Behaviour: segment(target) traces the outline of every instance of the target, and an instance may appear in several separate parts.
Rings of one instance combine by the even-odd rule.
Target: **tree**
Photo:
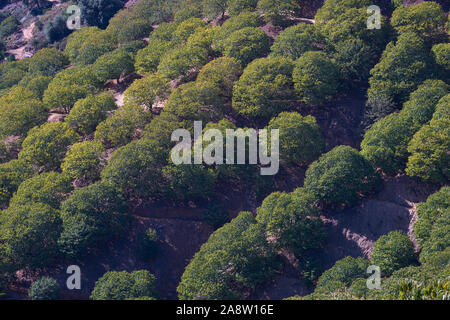
[[[116,45],[115,40],[107,31],[91,29],[91,31],[85,39],[83,34],[82,36],[83,40],[81,45],[79,47],[77,56],[73,62],[75,62],[84,65],[88,65],[94,63],[98,58],[107,53],[114,50]]]
[[[90,252],[99,244],[104,243],[120,233],[123,227],[120,224],[119,214],[126,214],[128,209],[124,195],[111,185],[103,182],[98,182],[89,186],[76,189],[72,195],[61,204],[61,216],[63,229],[58,240],[58,245],[66,256],[71,259],[80,259]]]
[[[170,82],[166,79],[158,75],[150,75],[141,79],[135,80],[128,88],[124,93],[124,101],[126,105],[133,105],[142,107],[148,110],[152,111],[154,103],[159,99],[162,100],[166,100],[168,97],[171,89]]]
[[[6,254],[13,262],[17,269],[28,267],[42,267],[47,265],[57,254],[57,240],[61,231],[61,222],[58,212],[49,206],[39,203],[31,203],[22,205],[9,207],[0,217],[0,241],[5,248]]]
[[[95,74],[100,81],[105,82],[110,79],[115,79],[119,80],[123,76],[127,75],[134,71],[134,60],[131,54],[122,49],[117,49],[113,51],[108,53],[107,53],[96,60],[92,67]]]
[[[327,57],[325,53],[316,51],[305,52],[296,62],[296,65],[293,72],[293,78],[295,89],[301,101],[307,105],[315,106],[324,104],[325,102],[330,101],[337,92],[339,84],[339,70],[335,63]]]
[[[355,258],[349,256],[337,261],[333,266],[322,274],[319,278],[317,284],[317,291],[323,291],[323,288],[326,288],[330,283],[338,281],[342,283],[346,286],[350,286],[356,279],[361,278],[367,278],[367,269],[369,266],[369,261],[361,257]]]
[[[227,9],[228,4],[229,0],[203,0],[203,14],[207,17],[212,20],[219,16],[219,15],[223,18]]]
[[[19,159],[24,160],[44,170],[53,170],[59,168],[62,159],[63,159],[68,147],[78,140],[79,136],[65,123],[56,122],[54,123],[47,123],[39,127],[35,127],[29,132],[22,145],[23,149],[19,154]]]
[[[14,15],[9,15],[9,16],[2,21],[1,20],[0,27],[0,39],[5,39],[11,35],[19,30],[20,23]]]
[[[396,42],[392,42],[387,45],[379,63],[370,71],[371,77],[369,80],[370,87],[368,90],[368,99],[370,100],[381,94],[391,98],[397,103],[401,103],[407,100],[410,93],[415,90],[420,83],[433,75],[432,61],[423,41],[420,37],[413,33],[402,33],[398,38]]]
[[[29,90],[35,94],[38,99],[42,99],[44,93],[52,79],[52,77],[42,76],[30,75],[26,75],[18,84],[18,85],[23,87],[28,90]]]
[[[235,299],[242,298],[243,288],[252,288],[272,277],[273,254],[267,242],[262,225],[258,224],[250,212],[241,212],[238,217],[214,232],[206,243],[199,250],[186,268],[177,290],[180,299]]]
[[[408,236],[401,231],[393,231],[381,237],[374,243],[374,247],[370,259],[373,264],[380,267],[382,274],[386,275],[390,275],[395,271],[410,265],[416,261],[414,246]]]
[[[193,34],[200,28],[206,27],[207,25],[208,24],[199,18],[192,17],[194,18],[192,18],[188,19],[179,24],[175,31],[173,32],[172,37],[172,41],[179,43],[185,43],[189,37]]]
[[[295,164],[302,164],[309,163],[315,160],[321,155],[325,148],[325,144],[319,127],[316,122],[316,119],[312,116],[302,117],[299,113],[293,112],[292,113],[284,112],[271,120],[267,129],[269,133],[270,130],[279,129],[280,158],[286,165]],[[267,144],[270,145],[270,139]]]
[[[77,101],[86,97],[94,92],[101,82],[96,77],[90,67],[79,68],[75,67],[66,71],[66,70],[58,74],[50,83],[47,89],[44,93],[43,100],[44,104],[51,109],[63,109],[67,114]]]
[[[258,9],[264,13],[264,18],[266,22],[271,22],[275,25],[286,25],[288,18],[300,13],[301,7],[301,1],[295,0],[259,0],[258,5]]]
[[[47,205],[55,209],[59,209],[61,203],[67,196],[71,192],[73,188],[68,177],[56,172],[49,172],[47,173],[43,173],[30,178],[21,183],[17,191],[10,200],[10,207],[31,204],[35,203],[40,204]]]
[[[119,189],[124,191],[128,195],[144,199],[153,198],[161,193],[162,168],[166,163],[167,154],[162,149],[157,142],[145,138],[133,142],[117,150],[112,156],[106,168],[102,171],[101,176],[103,181],[108,182]]]
[[[165,111],[176,115],[179,119],[184,120],[197,121],[201,120],[205,122],[213,121],[221,119],[225,111],[225,102],[221,94],[220,89],[210,82],[189,82],[179,87],[173,91],[165,106]]]
[[[0,64],[0,89],[10,88],[16,84],[27,74],[28,70],[28,59],[17,61],[12,61]]]
[[[234,32],[224,41],[222,51],[225,56],[237,59],[244,66],[245,66],[252,61],[257,58],[261,58],[267,55],[270,49],[270,38],[261,29],[257,28],[247,27]]]
[[[143,74],[150,74],[156,72],[162,56],[163,56],[168,52],[175,48],[175,43],[168,41],[159,39],[155,39],[151,38],[149,41],[148,46],[143,49],[139,50],[136,56],[135,68],[138,73]],[[161,28],[160,26],[157,30]]]
[[[212,169],[208,169],[201,165],[192,165],[188,164],[184,165],[176,165],[170,164],[162,169],[162,174],[163,172],[165,182],[167,185],[167,192],[166,197],[177,202],[188,203],[188,202],[199,203],[206,202],[213,196],[216,179],[216,175]]]
[[[145,110],[139,106],[131,105],[129,106],[125,105],[115,111],[115,113],[99,124],[95,132],[95,140],[104,144],[105,146],[114,148],[120,146],[125,145],[131,141],[136,134],[137,130],[142,130],[150,120],[152,115],[151,112]]]
[[[362,194],[366,194],[378,186],[381,182],[381,178],[369,162],[362,157],[357,150],[347,146],[339,146],[322,156],[308,168],[305,179],[304,187],[314,195],[319,202],[326,204],[350,204],[357,200]]]
[[[84,21],[88,24],[92,26],[97,26],[103,29],[107,27],[109,21],[119,9],[123,7],[123,1],[119,0],[78,0],[77,2],[80,7],[82,13],[82,17]]]
[[[394,174],[405,167],[409,154],[407,149],[409,143],[415,134],[422,126],[430,121],[436,109],[436,105],[440,99],[448,93],[448,86],[440,80],[427,80],[412,93],[408,102],[404,104],[404,109],[399,113],[392,114],[378,121],[365,133],[364,138],[361,144],[361,152],[375,167],[380,168],[385,172],[389,174]]]
[[[36,99],[31,99],[18,102],[19,103],[3,104],[0,108],[0,135],[11,136],[9,135],[25,136],[30,129],[36,126],[43,124],[47,119],[47,110],[43,103]]]
[[[417,212],[418,218],[414,226],[414,235],[418,243],[421,248],[428,242],[431,236],[431,232],[435,223],[441,218],[445,217],[445,213],[450,206],[450,187],[442,187],[439,191],[429,196],[426,202],[418,204],[417,208]]]
[[[158,296],[155,283],[156,278],[146,270],[140,270],[129,273],[125,271],[119,272],[115,272],[113,271],[105,273],[96,283],[94,289],[91,294],[91,300],[116,300],[135,299],[145,297],[155,298]]]
[[[226,39],[232,34],[237,31],[244,28],[250,27],[255,28],[259,27],[258,16],[254,13],[244,12],[225,21],[220,28],[215,29],[213,43],[213,48],[220,52],[223,48],[223,44]]]
[[[233,17],[238,15],[244,12],[251,12],[255,11],[256,8],[258,3],[258,0],[229,0],[228,3],[228,7],[229,15]]]
[[[399,34],[410,32],[414,32],[424,37],[436,38],[445,35],[445,14],[440,4],[433,1],[428,1],[408,6],[400,6],[393,11],[391,19],[391,24]]]
[[[103,165],[101,157],[102,154],[105,150],[102,144],[94,141],[85,141],[83,142],[74,144],[68,152],[61,165],[62,172],[73,179],[83,179],[89,181],[96,181],[100,176],[100,172]]]
[[[195,46],[181,46],[173,49],[163,56],[158,67],[158,72],[161,76],[166,77],[172,80],[179,78],[188,80],[202,68],[208,61],[208,50],[206,49]]]
[[[113,97],[107,93],[103,93],[98,95],[90,95],[83,99],[78,100],[64,121],[74,130],[81,135],[88,135],[94,132],[99,123],[105,120],[109,111],[115,110],[117,106]]]
[[[315,199],[312,194],[301,188],[290,194],[276,192],[267,197],[257,211],[257,222],[265,226],[267,236],[273,238],[278,249],[285,249],[292,250],[295,254],[300,255],[304,254],[307,250],[316,249],[320,247],[324,238],[323,225],[320,217],[319,212],[315,206]]]
[[[247,66],[243,74],[233,89],[233,109],[240,114],[253,118],[258,118],[267,119],[277,114],[281,111],[289,107],[290,102],[295,98],[292,76],[294,65],[291,60],[283,58],[262,58],[254,61]]]
[[[283,57],[295,60],[302,56],[305,52],[310,51],[319,50],[320,46],[324,41],[324,39],[313,25],[302,23],[297,24],[297,25],[287,28],[276,37],[274,43],[271,48],[271,57]]]
[[[42,277],[33,282],[29,290],[29,297],[33,300],[58,300],[60,296],[60,290],[59,286],[57,282],[54,278],[48,277]]]
[[[34,172],[32,168],[29,164],[22,160],[12,160],[8,162],[0,164],[0,205],[7,205],[10,199],[17,190],[21,183],[32,176]]]
[[[38,51],[31,59],[29,65],[29,72],[32,74],[39,75],[48,76],[52,77],[62,69],[68,65],[69,61],[62,52],[56,49],[52,48],[45,48]]]
[[[408,147],[408,151],[411,155],[408,160],[406,171],[407,175],[419,177],[426,181],[445,183],[450,179],[450,155],[447,153],[450,148],[450,116],[445,119],[433,120],[429,124],[422,127],[414,136],[410,142]]]
[[[234,83],[239,80],[239,78],[242,74],[243,71],[240,63],[236,59],[225,57],[220,57],[210,62],[203,67],[197,77],[197,82],[209,82],[221,90],[221,95],[227,98],[232,98],[232,91]]]
[[[185,21],[191,18],[202,18],[202,11],[200,7],[201,6],[191,5],[184,5],[184,7],[179,10],[175,12],[174,19],[175,24],[180,24]]]
[[[65,55],[69,58],[70,62],[74,63],[79,55],[84,43],[90,39],[88,38],[94,37],[94,35],[100,34],[103,32],[97,27],[84,27],[79,30],[74,31],[73,33],[69,35],[66,46],[64,51]]]
[[[436,64],[438,65],[441,72],[441,76],[440,78],[445,81],[450,80],[450,76],[447,75],[450,73],[450,43],[442,43],[436,45],[432,47],[432,53],[433,53]]]

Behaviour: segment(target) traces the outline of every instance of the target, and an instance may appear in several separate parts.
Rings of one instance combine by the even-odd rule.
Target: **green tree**
[[[137,255],[144,260],[148,260],[155,256],[157,252],[158,248],[158,234],[154,229],[150,228],[143,232],[139,233],[136,238],[136,242],[138,243]]]
[[[294,85],[292,79],[292,72],[294,68],[294,64],[291,60],[284,58],[262,58],[254,61],[248,65],[240,79],[235,85],[233,89],[233,109],[240,114],[253,118],[259,118],[268,119],[289,107],[291,101],[295,98],[294,89]]]
[[[414,246],[408,236],[401,231],[393,231],[386,235],[381,237],[374,243],[374,247],[370,259],[373,264],[380,267],[382,274],[386,275],[390,275],[395,271],[415,263],[416,259],[414,250]]]
[[[79,136],[65,123],[56,122],[54,123],[46,123],[40,127],[36,127],[30,130],[22,145],[23,149],[19,154],[19,159],[24,160],[36,166],[45,170],[51,170],[59,168],[62,159],[63,159],[68,147],[78,140]]]
[[[117,150],[112,156],[107,166],[101,173],[102,180],[110,183],[126,193],[133,196],[147,199],[161,193],[162,168],[166,163],[167,154],[163,152],[162,148],[155,141],[144,138],[133,142]]]
[[[30,129],[36,126],[43,124],[47,119],[47,110],[43,103],[36,99],[31,99],[18,102],[19,103],[3,104],[0,108],[0,135],[11,136],[9,135],[25,136]]]
[[[225,111],[225,102],[221,94],[221,90],[211,82],[189,82],[179,87],[173,91],[165,106],[165,111],[175,115],[182,120],[189,120],[194,121],[201,120],[206,122],[218,120],[222,118]]]
[[[271,48],[271,56],[276,57],[283,57],[295,60],[302,56],[305,52],[310,51],[319,50],[321,44],[324,43],[324,39],[313,25],[302,23],[297,24],[297,25],[287,28],[276,37],[274,43]]]
[[[276,25],[285,25],[288,19],[300,13],[301,9],[301,1],[295,0],[259,0],[258,5],[258,9],[264,13],[264,18],[266,22],[271,22]]]
[[[442,43],[436,45],[432,47],[432,51],[436,63],[439,67],[441,74],[440,78],[448,83],[450,79],[449,72],[450,74],[450,43]]]
[[[103,121],[107,118],[107,113],[117,108],[114,98],[109,93],[104,93],[97,95],[90,95],[83,99],[77,101],[67,117],[65,118],[65,122],[78,133],[82,135],[88,135],[94,132],[99,123]]]
[[[232,98],[232,91],[234,83],[238,81],[243,71],[241,66],[239,62],[232,58],[224,57],[220,57],[210,62],[203,67],[200,72],[197,78],[197,82],[209,82],[221,90],[221,95],[227,98]]]
[[[109,147],[116,147],[124,145],[128,143],[136,136],[137,130],[143,129],[150,120],[152,115],[151,112],[145,110],[141,107],[132,105],[128,106],[126,105],[116,110],[114,114],[99,124],[95,132],[95,140],[100,142]]]
[[[450,208],[450,187],[445,187],[441,188],[441,190],[429,196],[426,202],[418,204],[417,208],[417,212],[418,218],[414,226],[414,234],[417,241],[420,247],[422,247],[429,241],[433,227],[437,220],[445,216],[445,212]]]
[[[115,79],[119,80],[121,76],[125,76],[129,74],[134,71],[134,60],[131,54],[122,49],[117,49],[113,51],[108,53],[107,53],[96,60],[92,67],[95,74],[100,81],[105,82],[110,79]]]
[[[99,28],[95,27],[84,27],[81,29],[76,31],[69,35],[66,46],[64,51],[65,55],[69,58],[70,62],[74,63],[79,55],[84,43],[91,37],[98,34],[100,34],[103,32]]]
[[[68,177],[56,172],[50,172],[46,173],[43,173],[30,178],[21,183],[17,191],[10,200],[10,206],[18,206],[36,203],[47,205],[55,209],[59,209],[61,203],[67,196],[71,192],[73,188]]]
[[[214,19],[220,15],[223,18],[227,9],[229,0],[203,0],[203,14],[210,19]]]
[[[202,20],[198,18],[193,17],[179,24],[175,31],[173,32],[172,37],[172,41],[179,43],[183,43],[187,41],[189,37],[193,34],[200,28],[207,26],[207,23]]]
[[[113,271],[105,273],[96,283],[94,289],[91,294],[91,300],[118,300],[133,299],[147,297],[155,298],[158,296],[156,288],[156,278],[146,270],[140,270],[129,273],[125,271],[119,272],[115,272]]]
[[[208,62],[208,50],[206,49],[195,46],[181,46],[173,49],[163,56],[158,67],[158,72],[159,74],[172,80],[181,77],[181,79],[189,80],[195,74]]]
[[[315,197],[304,189],[300,188],[290,194],[276,192],[267,197],[257,211],[257,222],[265,226],[267,236],[273,238],[278,249],[285,249],[292,250],[295,254],[300,255],[304,254],[307,250],[319,248],[324,238],[323,226],[318,209],[314,206],[315,202]]]
[[[258,284],[270,278],[273,274],[273,254],[267,242],[262,225],[258,224],[252,214],[248,212],[242,212],[239,216],[213,233],[207,242],[201,247],[185,270],[177,290],[180,299],[235,299],[242,298],[243,288],[253,288]]]
[[[414,32],[425,37],[439,37],[445,35],[445,14],[440,4],[433,1],[428,1],[408,6],[400,6],[393,11],[390,23],[396,30],[400,34],[408,32]]]
[[[10,199],[17,190],[21,183],[26,180],[30,178],[34,173],[34,172],[30,164],[22,160],[12,160],[8,162],[0,164],[0,206],[8,205]]]
[[[34,268],[46,266],[57,255],[57,240],[61,231],[61,220],[57,211],[49,206],[38,203],[31,203],[23,205],[10,207],[0,215],[0,241],[5,248],[6,254],[11,260],[17,268],[30,267]]]
[[[312,116],[302,117],[299,113],[293,112],[292,113],[284,112],[271,120],[267,129],[269,133],[271,130],[278,129],[279,133],[280,159],[286,164],[302,164],[309,163],[315,160],[324,152],[325,144],[319,127],[316,122],[316,119]]]
[[[320,276],[317,283],[317,291],[323,291],[323,288],[326,288],[330,283],[338,281],[342,283],[347,286],[350,286],[356,279],[361,278],[367,278],[367,269],[369,266],[369,261],[361,257],[355,258],[349,256],[337,261],[336,261],[334,265]]]
[[[228,3],[228,7],[229,15],[232,16],[236,16],[244,12],[251,12],[255,11],[256,8],[258,3],[258,0],[229,0]]]
[[[172,42],[155,38],[151,38],[149,41],[148,46],[143,49],[139,50],[136,56],[135,68],[138,73],[143,74],[150,74],[156,72],[162,56],[163,56],[168,52],[175,48],[175,44]],[[157,30],[161,28],[160,26]]]
[[[171,88],[168,80],[158,75],[150,75],[141,79],[135,80],[128,88],[124,93],[124,101],[126,105],[133,105],[143,107],[148,110],[152,111],[153,106],[157,99],[164,100],[168,98]]]
[[[33,282],[29,290],[29,297],[33,300],[58,300],[60,296],[60,290],[59,286],[57,282],[54,278],[46,277],[42,277]]]
[[[381,178],[369,162],[362,157],[357,150],[347,146],[339,146],[322,156],[307,169],[304,185],[307,190],[313,193],[317,200],[325,204],[350,204],[357,200],[361,195],[370,192],[380,184]]]
[[[22,79],[18,84],[20,86],[24,87],[24,88],[29,90],[34,93],[37,97],[37,98],[42,99],[44,93],[52,79],[52,77],[42,76],[30,75],[28,75]]]
[[[84,40],[81,44],[78,49],[78,54],[73,62],[80,63],[78,64],[88,65],[93,63],[100,57],[108,52],[115,50],[115,43],[114,39],[108,32],[104,31],[95,31],[95,28]]]
[[[247,27],[234,32],[224,41],[222,51],[225,56],[237,59],[244,66],[245,66],[256,58],[261,58],[267,55],[270,49],[270,38],[261,29],[257,28]]]
[[[100,177],[100,172],[103,165],[101,157],[105,150],[102,144],[94,141],[86,141],[74,144],[68,152],[61,165],[62,172],[73,179],[82,179],[90,181],[94,181]]]
[[[321,105],[328,101],[330,101],[337,92],[339,84],[339,70],[335,63],[327,57],[325,53],[316,51],[305,52],[296,62],[296,65],[293,72],[293,79],[296,91],[301,101],[307,105],[313,105],[311,106]]]
[[[120,233],[123,227],[120,224],[119,214],[125,214],[128,209],[124,195],[115,188],[108,184],[102,182],[98,182],[89,186],[76,189],[72,195],[65,201],[61,205],[61,216],[63,229],[58,240],[58,245],[66,256],[71,259],[77,259],[81,258],[92,251],[97,245],[104,243]]]
[[[52,48],[45,48],[38,51],[31,59],[29,65],[29,71],[31,74],[47,76],[53,77],[57,73],[63,68],[68,65],[69,62],[66,56],[60,51],[56,49]]]
[[[407,32],[400,35],[396,42],[392,42],[388,44],[378,64],[370,71],[371,77],[369,80],[370,87],[368,91],[368,100],[374,99],[378,95],[384,95],[391,98],[398,103],[406,101],[410,93],[415,90],[420,83],[433,75],[433,71],[431,58],[422,39],[416,34]]]
[[[213,47],[220,52],[223,48],[223,44],[225,40],[234,32],[244,28],[251,27],[255,28],[259,27],[258,14],[248,12],[244,12],[225,21],[220,28],[215,29],[215,33],[213,41]]]
[[[450,116],[445,119],[432,120],[429,125],[425,125],[415,134],[408,147],[408,151],[411,155],[408,160],[406,171],[407,175],[419,177],[426,181],[445,183],[450,180],[450,156],[448,152],[450,149]]]

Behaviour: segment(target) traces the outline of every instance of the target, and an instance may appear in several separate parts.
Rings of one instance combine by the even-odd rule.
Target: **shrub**
[[[38,51],[31,59],[29,65],[29,71],[31,74],[47,76],[51,77],[53,76],[70,63],[63,53],[56,49],[52,48],[46,48]]]
[[[91,294],[91,300],[118,300],[133,299],[145,297],[149,297],[153,298],[157,297],[156,284],[155,285],[156,278],[146,270],[141,270],[129,273],[125,271],[119,272],[115,272],[113,271],[105,273],[96,283],[94,289]]]
[[[350,286],[356,279],[361,278],[367,278],[367,269],[369,266],[369,261],[361,257],[355,258],[349,256],[337,261],[334,266],[323,273],[318,280],[317,285],[317,289],[324,288],[333,282],[337,281],[342,283],[346,286]]]
[[[156,231],[154,229],[150,228],[143,232],[138,234],[136,239],[138,246],[138,250],[137,254],[141,259],[146,260],[150,259],[156,255],[157,251],[158,236]]]
[[[97,26],[101,28],[106,28],[108,24],[110,19],[123,5],[124,1],[120,0],[78,0],[77,2],[80,7],[82,13],[82,17],[84,21],[88,24],[92,26]]]
[[[29,292],[29,297],[33,300],[58,300],[60,295],[58,282],[54,278],[46,277],[41,277],[32,283]]]

